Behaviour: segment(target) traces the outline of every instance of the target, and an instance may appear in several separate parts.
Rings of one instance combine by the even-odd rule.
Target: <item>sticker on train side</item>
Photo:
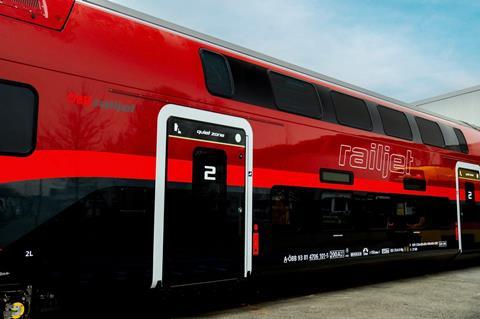
[[[366,247],[360,250],[357,249],[352,251],[350,248],[329,250],[325,251],[302,254],[290,254],[283,256],[283,264],[301,263],[310,262],[318,262],[330,260],[353,258],[363,257],[367,257],[396,254],[416,252],[435,249],[444,249],[448,247],[447,241],[429,241],[427,242],[412,243],[407,246],[403,247],[370,248]]]

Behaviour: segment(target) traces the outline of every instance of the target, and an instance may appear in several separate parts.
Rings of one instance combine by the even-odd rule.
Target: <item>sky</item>
[[[480,1],[418,0],[244,0],[240,1],[222,0],[115,0],[113,1],[157,17],[312,70],[405,102],[412,102],[473,86],[480,85]]]

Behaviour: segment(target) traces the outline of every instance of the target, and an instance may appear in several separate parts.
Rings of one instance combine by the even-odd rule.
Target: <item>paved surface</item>
[[[480,318],[480,267],[474,267],[431,274],[422,274],[411,277],[390,280],[329,291],[322,291],[301,296],[286,298],[240,306],[233,309],[198,314],[192,317],[241,319],[246,318],[364,318],[372,319],[377,318],[395,319],[400,318]]]

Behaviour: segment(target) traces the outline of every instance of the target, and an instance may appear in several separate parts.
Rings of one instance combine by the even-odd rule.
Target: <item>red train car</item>
[[[0,291],[5,297],[0,300],[9,316],[28,316],[31,298],[79,287],[119,286],[138,290],[234,281],[271,272],[293,271],[360,262],[473,253],[480,249],[479,174],[480,134],[473,126],[412,109],[402,103],[298,67],[131,10],[104,0],[0,0]]]

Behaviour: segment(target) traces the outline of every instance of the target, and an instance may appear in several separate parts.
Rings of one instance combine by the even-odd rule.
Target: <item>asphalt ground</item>
[[[235,309],[226,310],[203,314],[201,317],[210,318],[229,318],[233,319],[260,318],[365,318],[378,318],[480,318],[480,267],[454,271],[444,273],[380,283],[336,291],[324,292],[309,294],[304,296],[248,305]]]
[[[263,277],[249,284],[221,287],[204,287],[197,290],[173,291],[165,295],[136,295],[131,291],[112,293],[97,292],[96,296],[85,294],[75,297],[75,306],[55,314],[46,314],[41,318],[116,318],[230,318],[234,319],[253,318],[384,318],[392,319],[405,318],[480,318],[480,259],[461,261],[415,261],[353,266],[320,271]]]
[[[178,318],[229,318],[233,319],[260,318],[364,318],[387,318],[391,319],[402,318],[480,318],[480,261],[476,260],[443,266],[433,263],[407,263],[400,265],[383,265],[344,269],[269,279],[259,283],[247,293],[246,300],[234,302],[235,298],[233,293],[230,305],[226,294],[204,299],[200,296],[195,302],[188,304],[184,303],[172,304],[172,309],[176,307],[168,316]],[[243,298],[237,294],[236,298]]]

